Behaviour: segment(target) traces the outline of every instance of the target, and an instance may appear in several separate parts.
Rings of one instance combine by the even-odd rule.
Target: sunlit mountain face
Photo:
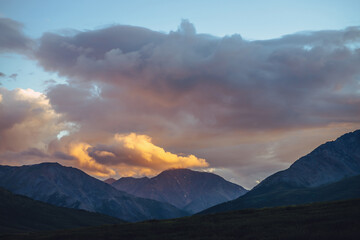
[[[183,168],[216,173],[228,180],[250,189],[272,173],[288,167],[296,160],[324,142],[332,140],[343,134],[360,128],[360,67],[360,20],[354,10],[360,7],[358,2],[322,4],[305,1],[288,6],[277,1],[259,6],[255,3],[229,3],[219,9],[219,5],[211,1],[197,5],[185,1],[183,7],[172,3],[151,4],[144,2],[140,4],[114,2],[84,7],[81,1],[71,4],[67,1],[55,4],[35,2],[31,4],[19,0],[0,4],[0,82],[0,163],[14,166],[47,162],[55,162],[78,168],[99,179],[127,177],[153,177],[165,170]]]

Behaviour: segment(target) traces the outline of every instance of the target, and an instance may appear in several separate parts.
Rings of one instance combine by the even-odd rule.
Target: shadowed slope
[[[169,203],[181,209],[194,213],[215,205],[224,202],[234,199],[246,193],[248,191],[240,186],[227,181],[221,177],[211,173],[194,171],[187,169],[173,169],[171,170],[167,170],[152,178],[133,178],[129,177],[125,178],[121,178],[112,184],[115,188],[137,196],[156,200]]]
[[[24,166],[20,167],[0,166],[0,185],[14,193],[24,195],[34,199],[49,203],[54,205],[87,210],[102,213],[120,218],[129,221],[137,221],[149,219],[163,219],[183,216],[187,214],[171,205],[148,199],[139,198],[117,190],[111,186],[86,174],[78,169],[70,167],[64,167],[57,163],[43,163],[41,164]]]
[[[203,214],[247,208],[253,208],[305,203],[319,201],[335,200],[360,197],[359,193],[360,185],[360,176],[350,178],[353,176],[360,175],[360,130],[357,131],[343,135],[335,141],[325,143],[317,148],[309,154],[296,161],[289,169],[275,173],[263,181],[257,186],[245,195],[232,201],[218,205],[204,211]]]
[[[24,232],[42,230],[48,230],[83,227],[88,226],[95,226],[99,225],[120,223],[124,221],[105,215],[97,213],[93,213],[82,210],[78,210],[69,208],[58,207],[28,198],[24,196],[16,195],[0,187],[0,233],[5,233]]]

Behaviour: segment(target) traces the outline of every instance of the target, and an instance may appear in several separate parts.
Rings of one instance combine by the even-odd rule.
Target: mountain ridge
[[[25,165],[20,167],[0,166],[0,186],[14,193],[24,195],[34,199],[49,203],[54,205],[79,209],[102,213],[129,221],[139,221],[149,219],[159,219],[179,217],[186,215],[186,213],[169,204],[159,202],[153,200],[136,197],[124,192],[120,191],[101,181],[88,175],[79,169],[71,167],[65,167],[57,163],[41,163],[33,165]]]
[[[285,197],[293,196],[292,194],[298,195],[299,199],[290,197],[284,204],[296,204],[305,203],[318,200],[312,198],[311,195],[301,196],[300,192],[305,192],[320,188],[338,184],[347,179],[353,177],[360,175],[360,130],[345,134],[333,141],[326,142],[318,147],[308,154],[300,158],[291,165],[288,169],[280,171],[268,177],[246,194],[234,200],[215,206],[203,211],[201,214],[214,213],[224,211],[236,210],[251,207],[255,208],[259,207],[282,206],[278,203],[283,201],[275,195],[281,195]],[[321,199],[326,200],[332,197],[330,192]],[[360,197],[357,192],[353,195]],[[336,191],[341,192],[341,188]],[[302,201],[297,200],[302,199]]]
[[[171,204],[181,209],[194,213],[202,210],[219,203],[234,199],[246,193],[247,190],[236,184],[227,181],[222,177],[212,173],[195,171],[184,168],[179,168],[177,169],[169,169],[162,172],[156,176],[151,178],[146,177],[140,178],[135,178],[129,177],[121,178],[111,185],[118,189],[127,192],[136,196],[152,199]]]

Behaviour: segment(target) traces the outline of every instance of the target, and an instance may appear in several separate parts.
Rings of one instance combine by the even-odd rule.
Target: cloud
[[[97,162],[109,165],[117,165],[123,163],[139,167],[145,167],[157,170],[163,170],[171,168],[207,167],[208,165],[205,159],[199,158],[193,155],[182,156],[166,151],[162,148],[153,144],[151,138],[146,135],[140,135],[133,133],[128,134],[115,134],[112,145],[100,145],[88,149],[89,156],[93,157]]]
[[[36,54],[40,63],[49,71],[54,71],[69,78],[69,85],[57,85],[50,89],[49,96],[54,106],[62,112],[78,118],[75,107],[66,107],[70,100],[65,101],[56,97],[63,94],[65,88],[70,92],[79,92],[84,99],[91,96],[95,87],[102,102],[96,104],[101,106],[105,116],[107,111],[120,116],[126,116],[124,128],[138,130],[141,125],[145,130],[161,127],[165,131],[178,131],[175,126],[195,129],[202,132],[217,131],[232,131],[236,129],[284,129],[304,127],[315,127],[338,122],[359,122],[359,85],[358,81],[360,58],[359,50],[353,48],[360,40],[358,26],[343,30],[300,33],[286,36],[280,39],[261,41],[247,41],[237,35],[222,38],[196,33],[193,25],[185,20],[177,31],[166,34],[129,26],[116,26],[94,31],[80,32],[73,36],[64,36],[53,34],[46,34],[42,37],[40,46]],[[145,122],[141,117],[142,113],[149,117]],[[73,97],[69,97],[76,103],[82,100]],[[135,120],[135,115],[140,117],[141,124]]]
[[[3,52],[11,52],[28,53],[31,48],[33,41],[27,37],[23,34],[22,29],[23,28],[22,24],[18,22],[8,18],[0,18],[0,30],[1,34],[0,39],[0,53]]]
[[[76,160],[76,158],[63,152],[58,151],[54,153],[53,156],[55,159],[64,160]]]
[[[15,74],[12,74],[8,77],[15,81],[18,75],[19,74],[13,73]]]
[[[60,115],[53,110],[47,98],[44,94],[28,89],[22,89],[8,90],[4,88],[0,88],[0,153],[8,151],[17,152],[27,151],[28,154],[32,153],[36,155],[33,149],[46,149],[50,141],[57,135],[59,131],[65,128],[64,124],[61,121]]]
[[[176,154],[166,151],[162,148],[153,144],[151,138],[145,135],[139,135],[134,133],[126,134],[116,134],[108,138],[98,138],[92,141],[88,139],[80,132],[73,134],[51,142],[46,155],[52,161],[59,161],[66,165],[70,165],[80,168],[88,173],[99,177],[122,176],[140,176],[143,174],[150,175],[154,175],[163,170],[171,168],[197,168],[209,166],[205,159],[199,158],[193,155]],[[38,153],[39,157],[45,157]],[[31,152],[37,153],[32,150]]]
[[[70,34],[46,33],[37,41],[38,45],[33,48],[33,56],[46,71],[54,72],[67,79],[65,84],[49,82],[46,94],[47,108],[52,114],[49,123],[61,116],[62,125],[74,129],[60,139],[55,138],[61,127],[41,137],[38,132],[30,133],[38,136],[31,144],[22,139],[13,146],[23,152],[30,148],[41,149],[51,160],[63,161],[98,176],[151,175],[170,167],[210,167],[230,176],[230,172],[248,187],[275,171],[285,168],[298,157],[309,152],[318,144],[360,127],[360,68],[360,27],[354,27],[338,30],[294,33],[277,39],[254,41],[249,41],[237,34],[231,36],[219,37],[197,33],[193,24],[184,20],[176,31],[162,33],[139,27],[116,25],[97,30],[77,31]],[[23,108],[19,101],[13,101],[13,109],[7,108],[6,117],[0,120],[0,130],[31,123],[23,119],[30,115],[23,109],[31,109],[32,104]],[[8,140],[22,135],[21,130],[14,133]],[[8,151],[12,144],[0,146]],[[0,103],[7,101],[2,93]],[[24,128],[25,137],[31,128]],[[42,124],[40,130],[48,124]]]
[[[74,143],[70,145],[69,154],[70,155],[77,159],[77,161],[76,165],[82,169],[90,173],[91,174],[102,177],[107,177],[113,175],[115,175],[115,171],[110,168],[98,163],[92,158],[88,155],[87,150],[87,149],[91,147],[89,144],[85,143]]]
[[[92,31],[77,32],[71,36],[46,32],[40,40],[35,55],[40,64],[48,71],[53,71],[67,78],[67,84],[55,84],[49,87],[47,94],[54,109],[69,121],[78,124],[78,133],[72,137],[91,146],[88,152],[97,163],[108,166],[121,162],[129,170],[126,174],[147,170],[148,175],[161,164],[150,165],[138,152],[132,152],[133,160],[121,158],[128,150],[112,139],[114,131],[125,137],[132,132],[141,135],[151,136],[158,145],[173,152],[180,152],[205,158],[211,167],[232,169],[242,175],[241,179],[251,184],[272,172],[286,167],[298,157],[317,145],[306,146],[293,154],[284,151],[287,137],[296,145],[298,141],[291,139],[294,132],[311,131],[301,140],[317,144],[335,137],[346,130],[351,130],[360,126],[360,92],[359,75],[360,53],[359,49],[360,35],[359,26],[338,30],[294,33],[275,40],[249,41],[238,35],[226,36],[221,38],[205,34],[197,34],[194,26],[187,21],[183,21],[176,32],[161,33],[137,27],[119,25]]]

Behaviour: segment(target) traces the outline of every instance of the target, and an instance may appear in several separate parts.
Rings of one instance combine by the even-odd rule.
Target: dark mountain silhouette
[[[351,199],[360,198],[360,175],[347,178],[337,182],[312,188],[303,188],[305,187],[298,188],[290,187],[284,184],[280,184],[273,188],[263,192],[255,191],[251,191],[244,196],[232,201],[217,205],[202,212],[199,214],[206,214],[236,210],[252,208],[274,207],[279,206],[294,205],[317,202]]]
[[[104,181],[104,182],[111,185],[112,183],[116,181],[117,180],[113,178],[109,178],[105,180]]]
[[[54,206],[49,204],[34,200],[24,196],[14,194],[0,187],[0,232],[5,233],[26,232],[30,231],[63,229],[94,226],[109,224],[122,223],[123,221],[103,214],[88,212],[88,211]]]
[[[149,219],[162,219],[179,217],[186,215],[186,213],[169,204],[159,202],[153,200],[136,197],[124,192],[117,190],[108,184],[90,176],[78,169],[70,167],[65,167],[57,163],[43,163],[35,165],[29,165],[18,167],[4,166],[0,166],[0,186],[14,193],[24,195],[34,199],[49,203],[54,205],[79,209],[102,213],[129,221],[137,221]]]
[[[238,209],[263,207],[305,203],[320,201],[335,200],[360,197],[358,189],[360,189],[360,176],[360,157],[360,129],[351,133],[346,134],[334,141],[325,143],[317,148],[309,154],[299,159],[286,170],[278,172],[267,178],[245,195],[232,201],[218,205],[204,211],[204,214]]]
[[[187,169],[174,169],[170,170],[167,170],[152,178],[135,178],[129,177],[121,178],[111,185],[116,188],[136,196],[157,200],[163,202],[169,203],[179,208],[187,211],[193,213],[200,211],[220,203],[234,199],[246,193],[248,191],[240,186],[227,181],[221,177],[211,173],[194,171]]]

